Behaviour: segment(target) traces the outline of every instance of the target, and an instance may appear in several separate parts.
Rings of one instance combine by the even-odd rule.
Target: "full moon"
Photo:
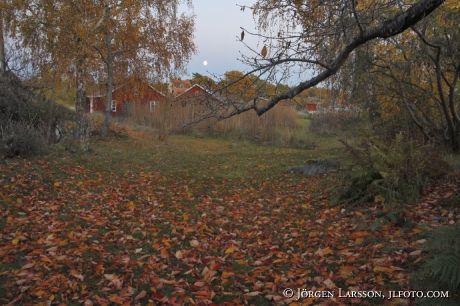
[[[204,65],[206,66],[208,63],[207,61],[204,61],[203,64]]]

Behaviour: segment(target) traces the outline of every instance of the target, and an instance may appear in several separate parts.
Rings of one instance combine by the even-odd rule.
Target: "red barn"
[[[161,102],[165,102],[167,99],[165,95],[147,83],[139,82],[131,84],[127,84],[114,88],[112,95],[111,107],[112,111],[112,116],[130,116],[135,108],[143,108],[147,111],[151,112],[155,111],[155,107]],[[104,89],[87,96],[86,101],[86,113],[92,113],[96,112],[105,113],[106,105],[106,90]]]
[[[317,104],[315,103],[309,103],[311,102],[307,103],[307,110],[310,112],[316,112],[317,110]]]

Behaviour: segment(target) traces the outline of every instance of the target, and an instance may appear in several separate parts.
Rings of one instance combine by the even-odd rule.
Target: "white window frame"
[[[112,100],[111,102],[111,106],[112,112],[116,112],[116,108],[117,104],[116,100]]]
[[[134,95],[137,96],[139,95],[139,85],[134,85]]]
[[[154,112],[157,104],[159,103],[156,101],[150,101],[150,105],[149,103],[150,108],[150,112]]]

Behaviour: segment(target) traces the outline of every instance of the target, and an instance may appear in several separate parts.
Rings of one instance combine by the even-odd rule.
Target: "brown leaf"
[[[136,301],[143,298],[147,295],[146,291],[142,290],[134,299]]]
[[[251,298],[257,296],[261,294],[261,292],[257,291],[253,292],[245,293],[244,296],[246,298]]]
[[[267,47],[264,45],[263,49],[261,51],[261,55],[264,59],[267,55]]]
[[[27,264],[21,267],[22,270],[30,269],[31,268],[35,266],[35,265],[34,263],[30,263],[28,264]]]

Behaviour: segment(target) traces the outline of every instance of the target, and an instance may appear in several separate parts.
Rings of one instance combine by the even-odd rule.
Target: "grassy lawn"
[[[376,231],[369,231],[368,226],[375,219],[357,211],[330,206],[330,188],[335,181],[329,176],[313,178],[284,174],[285,167],[304,164],[310,158],[333,157],[343,161],[343,151],[335,135],[316,139],[318,146],[315,150],[260,146],[247,142],[182,136],[174,136],[159,142],[153,134],[134,132],[126,139],[94,139],[92,153],[73,153],[57,148],[50,155],[38,160],[10,160],[0,162],[0,258],[0,303],[22,305],[144,305],[170,304],[174,305],[243,304],[266,305],[295,302],[298,289],[335,291],[336,299],[303,298],[297,302],[306,305],[324,302],[335,304],[363,303],[382,304],[382,299],[337,298],[338,290],[378,290],[384,292],[404,287],[408,281],[407,270],[417,258],[401,250],[417,246],[418,228],[402,228],[389,224]],[[282,293],[287,287],[295,291],[293,299],[286,298]]]

